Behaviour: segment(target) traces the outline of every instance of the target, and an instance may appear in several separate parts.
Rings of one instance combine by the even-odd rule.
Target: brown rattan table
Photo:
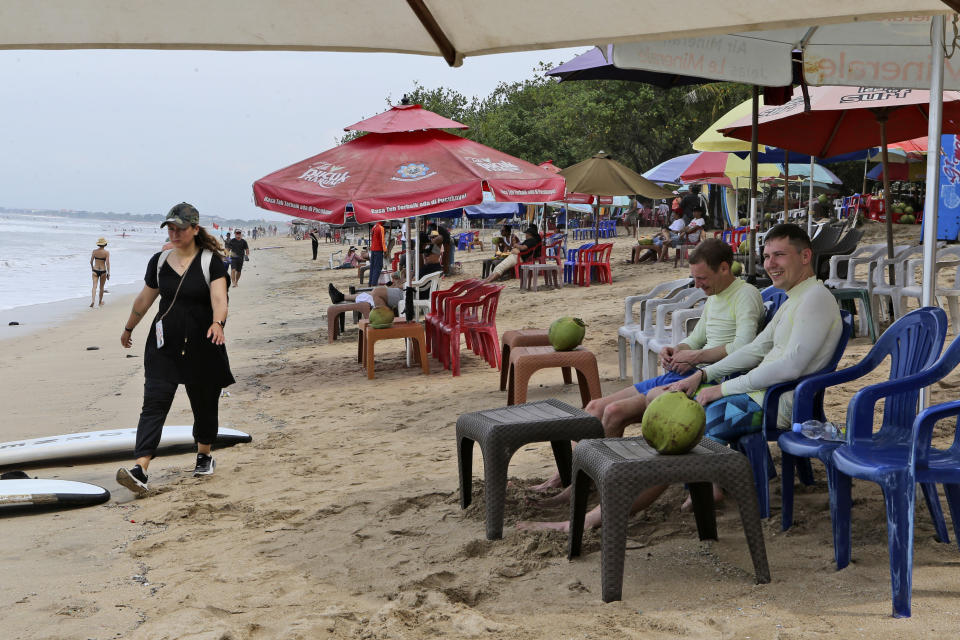
[[[531,346],[549,346],[548,329],[529,329],[511,330],[505,331],[501,337],[502,352],[500,374],[500,391],[506,390],[511,349],[516,347]],[[564,384],[572,384],[572,375],[569,367],[562,367]]]
[[[595,355],[582,346],[569,351],[556,351],[550,346],[532,346],[530,347],[516,347],[511,350],[508,366],[508,405],[525,402],[529,380],[533,373],[540,369],[556,367],[576,369],[582,403],[584,407],[593,399],[600,398],[602,394],[597,363]]]
[[[486,517],[486,537],[492,540],[502,538],[504,510],[509,462],[513,454],[524,445],[534,442],[550,441],[563,486],[569,485],[571,468],[571,441],[586,438],[603,438],[603,429],[599,420],[583,411],[553,398],[542,401],[464,414],[458,417],[456,428],[457,450],[460,484],[461,507],[466,508],[471,502],[473,443],[478,443],[482,453],[484,469]]]
[[[633,502],[642,491],[651,486],[686,482],[689,486],[700,540],[717,538],[716,521],[711,483],[716,483],[737,502],[744,531],[751,555],[757,584],[771,582],[751,468],[745,455],[706,438],[687,455],[660,455],[641,438],[615,438],[610,439],[580,441],[573,454],[571,515],[568,554],[571,559],[580,554],[586,511],[586,502],[592,479],[599,489],[602,520],[601,534],[602,542],[601,572],[602,578],[602,599],[607,602],[621,599],[625,556],[627,523]]]

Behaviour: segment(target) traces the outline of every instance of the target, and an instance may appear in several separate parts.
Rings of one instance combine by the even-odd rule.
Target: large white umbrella
[[[893,18],[948,11],[954,4],[933,0],[803,0],[725,0],[721,2],[678,0],[670,3],[648,0],[601,0],[566,2],[555,0],[361,0],[74,0],[4,0],[0,5],[0,48],[17,49],[133,48],[164,49],[379,51],[443,56],[451,66],[459,66],[466,56],[620,42],[628,40],[678,38],[742,31]]]

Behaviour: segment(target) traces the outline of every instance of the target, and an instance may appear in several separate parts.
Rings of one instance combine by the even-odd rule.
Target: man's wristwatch
[[[225,328],[225,320],[223,321],[213,321],[220,326],[221,326],[222,329]]]

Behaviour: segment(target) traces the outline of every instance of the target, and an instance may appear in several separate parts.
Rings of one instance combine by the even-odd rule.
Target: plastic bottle
[[[845,441],[846,438],[844,425],[838,426],[831,422],[823,422],[816,420],[809,420],[802,423],[794,423],[791,429],[795,432],[801,433],[805,436],[812,439],[820,439],[838,441]]]

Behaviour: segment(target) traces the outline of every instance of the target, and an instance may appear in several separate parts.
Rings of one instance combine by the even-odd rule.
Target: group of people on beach
[[[696,399],[706,410],[705,437],[730,445],[743,435],[761,430],[763,396],[768,387],[817,371],[828,363],[842,335],[842,324],[838,306],[829,290],[815,277],[811,242],[806,232],[795,224],[778,224],[768,232],[763,249],[764,267],[774,286],[786,291],[787,299],[764,327],[765,311],[758,289],[732,275],[733,249],[718,239],[704,239],[688,256],[693,284],[708,295],[701,318],[690,336],[678,344],[662,348],[658,357],[666,373],[590,402],[585,410],[600,420],[606,437],[621,437],[629,425],[639,423],[651,401],[663,393],[678,391]],[[634,511],[647,507],[667,489],[664,485],[645,490],[633,504]],[[788,428],[792,409],[792,394],[784,394],[777,409],[780,428]],[[569,521],[555,522],[519,522],[520,529],[567,529]],[[586,527],[600,527],[602,523],[599,506],[587,515]],[[569,501],[569,488],[541,502],[548,505]],[[558,474],[536,488],[543,491],[561,486]],[[723,499],[715,487],[715,499]]]

